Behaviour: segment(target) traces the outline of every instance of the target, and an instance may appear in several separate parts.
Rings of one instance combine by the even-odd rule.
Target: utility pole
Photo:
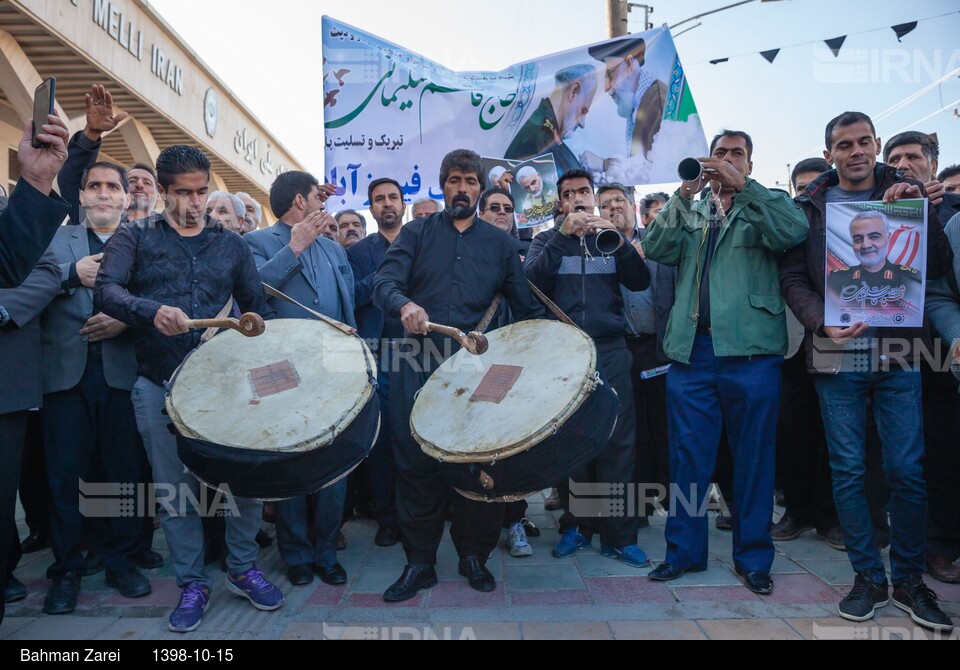
[[[610,38],[620,37],[628,34],[627,25],[627,16],[628,10],[626,0],[607,0],[608,33]]]

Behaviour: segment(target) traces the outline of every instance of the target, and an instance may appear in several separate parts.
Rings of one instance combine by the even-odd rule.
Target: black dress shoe
[[[21,550],[23,554],[28,554],[35,553],[50,547],[50,537],[45,533],[38,533],[32,533],[21,542]]]
[[[7,578],[7,584],[4,590],[4,604],[9,604],[25,600],[28,594],[26,586],[11,574]]]
[[[390,524],[392,525],[380,526],[376,534],[374,541],[377,546],[384,547],[394,546],[400,541],[398,529],[396,525]]]
[[[736,571],[743,579],[746,586],[750,591],[759,595],[768,595],[772,594],[773,588],[773,581],[770,573],[756,572],[745,572],[739,569]]]
[[[138,555],[133,557],[133,563],[139,568],[149,570],[162,568],[164,565],[164,560],[160,554],[152,550],[148,550]]]
[[[348,580],[347,574],[341,565],[338,563],[331,568],[327,568],[317,565],[313,566],[314,571],[319,575],[322,582],[332,586],[338,586],[346,584]]]
[[[303,586],[311,584],[314,580],[312,564],[300,564],[288,568],[288,578],[291,584],[295,586]]]
[[[262,529],[257,532],[256,538],[256,542],[260,548],[267,548],[271,546],[273,542],[273,537],[269,533]]]
[[[481,592],[490,592],[494,591],[496,587],[496,583],[495,579],[488,569],[482,564],[476,556],[469,556],[460,560],[458,570],[459,574],[467,578],[470,586],[475,590]]]
[[[144,597],[150,594],[152,590],[148,579],[144,576],[135,568],[133,568],[123,573],[115,573],[111,571],[107,571],[105,579],[106,585],[117,590],[123,598],[134,599]]]
[[[665,562],[664,562],[648,574],[648,578],[654,581],[658,581],[663,582],[675,580],[681,577],[688,572],[703,572],[706,568],[681,568]]]
[[[77,605],[77,597],[80,589],[81,577],[80,572],[68,572],[54,578],[51,586],[45,598],[42,610],[45,614],[52,615],[68,614],[74,611]]]
[[[414,598],[420,589],[429,589],[437,584],[437,576],[433,566],[416,567],[407,564],[401,577],[385,591],[383,598],[385,602],[401,602]]]

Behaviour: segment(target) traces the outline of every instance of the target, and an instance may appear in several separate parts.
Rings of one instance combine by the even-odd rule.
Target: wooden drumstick
[[[265,323],[261,316],[255,313],[248,313],[241,316],[239,320],[231,318],[196,320],[187,320],[187,327],[191,329],[226,328],[238,331],[243,335],[247,337],[257,337],[265,332]]]
[[[426,329],[429,331],[447,335],[455,339],[470,353],[474,355],[482,355],[488,351],[489,347],[489,342],[483,333],[473,332],[466,334],[458,329],[452,327],[426,322]]]

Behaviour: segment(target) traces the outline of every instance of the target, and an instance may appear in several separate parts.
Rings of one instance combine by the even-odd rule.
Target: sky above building
[[[941,167],[960,162],[960,120],[953,111],[960,103],[960,9],[952,0],[928,0],[911,3],[888,0],[782,0],[747,4],[677,26],[674,35],[708,138],[722,128],[747,130],[755,139],[754,177],[770,187],[787,182],[789,166],[804,158],[822,155],[826,122],[846,109],[866,112],[874,118],[882,139],[907,129],[938,133],[941,144]],[[453,69],[498,71],[512,64],[607,39],[605,0],[488,0],[479,4],[442,0],[353,0],[347,4],[308,0],[150,0],[152,4],[190,46],[290,151],[317,176],[324,174],[321,16],[325,14],[401,45]],[[652,0],[652,23],[674,25],[694,15],[732,4],[732,0]],[[891,26],[918,20],[917,27],[899,41]],[[643,31],[643,12],[634,9],[627,24],[632,32]],[[822,41],[846,35],[837,57]],[[772,64],[759,52],[780,48]]]

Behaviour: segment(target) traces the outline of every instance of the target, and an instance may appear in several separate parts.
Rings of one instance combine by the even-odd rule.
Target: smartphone
[[[33,118],[33,129],[32,146],[38,149],[45,145],[37,141],[37,136],[40,131],[41,126],[47,123],[47,116],[55,114],[56,78],[52,77],[38,86],[35,92]]]

